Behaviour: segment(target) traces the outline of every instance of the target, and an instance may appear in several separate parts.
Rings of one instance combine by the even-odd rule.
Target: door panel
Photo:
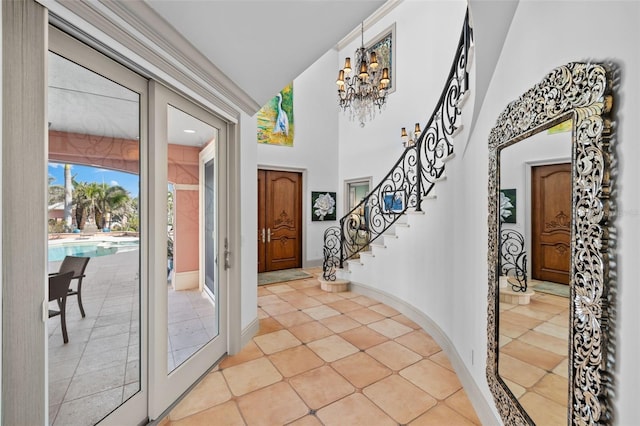
[[[265,203],[265,177],[266,171],[262,170],[258,170],[258,176],[257,180],[258,190],[258,228],[257,235],[258,257],[258,272],[266,272],[266,265],[265,261],[266,257],[266,229],[264,209]]]
[[[260,251],[264,250],[264,271],[271,271],[301,267],[301,248],[302,244],[301,237],[302,220],[301,213],[301,196],[302,178],[300,173],[276,171],[263,171],[262,178],[263,184],[260,184],[261,174],[259,172],[259,200],[264,199],[263,203],[259,205],[259,225],[262,219],[264,223],[259,233],[265,228],[266,240],[263,244],[261,234],[258,242],[259,262],[259,269],[260,273]],[[263,195],[260,194],[260,187],[264,188]]]
[[[569,285],[571,224],[571,165],[568,163],[555,165],[532,167],[532,270],[533,278]]]

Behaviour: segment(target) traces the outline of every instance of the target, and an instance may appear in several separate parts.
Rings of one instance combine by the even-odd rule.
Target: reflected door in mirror
[[[571,163],[559,164],[532,167],[532,273],[534,279],[559,283],[569,285],[571,221]]]

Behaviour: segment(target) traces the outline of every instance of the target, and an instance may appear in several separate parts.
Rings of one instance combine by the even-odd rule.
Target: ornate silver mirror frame
[[[499,228],[498,214],[499,196],[499,157],[501,149],[568,119],[573,119],[572,142],[572,203],[570,297],[572,307],[570,314],[568,424],[611,424],[613,412],[608,392],[612,386],[613,338],[612,324],[614,291],[610,286],[610,266],[613,262],[614,233],[610,220],[613,204],[611,200],[611,144],[613,137],[610,115],[613,102],[613,70],[610,65],[587,63],[570,63],[553,70],[539,83],[507,106],[500,116],[489,137],[489,176],[488,195],[489,199],[488,272],[488,331],[487,378],[499,412],[505,424],[534,424],[498,374],[498,326],[499,304],[498,298]]]

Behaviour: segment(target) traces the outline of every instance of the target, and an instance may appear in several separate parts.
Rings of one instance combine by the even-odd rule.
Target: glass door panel
[[[55,425],[82,424],[92,425],[104,418],[141,390],[141,338],[140,229],[141,225],[140,204],[140,135],[141,95],[55,53],[49,51],[48,104],[49,127],[48,266],[50,274],[74,271],[66,301],[64,322],[61,315],[51,316],[62,307],[54,300],[49,303],[48,338],[48,371],[49,423]]]
[[[168,372],[172,371],[199,350],[218,333],[215,329],[216,315],[214,292],[204,291],[207,287],[201,278],[201,247],[213,263],[212,238],[205,238],[213,235],[214,212],[213,208],[213,164],[204,174],[204,179],[200,179],[200,152],[210,144],[214,144],[217,134],[215,128],[168,104],[167,108],[168,162],[168,183],[173,189],[173,200],[171,207],[174,211],[169,213],[174,222],[170,228],[168,251],[171,257],[172,268],[169,273],[168,288]],[[202,205],[200,201],[202,191],[204,191],[205,207],[205,235],[200,232],[200,220]],[[210,274],[203,274],[213,282],[215,281],[210,265],[204,265]]]

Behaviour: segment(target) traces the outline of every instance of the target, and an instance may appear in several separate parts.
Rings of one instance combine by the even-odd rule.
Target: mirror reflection
[[[571,120],[502,149],[499,154],[500,224],[500,250],[499,267],[500,305],[498,327],[499,343],[498,374],[536,425],[554,425],[567,423],[569,391],[568,384],[570,305],[569,297],[571,242]]]
[[[168,126],[168,180],[167,184],[168,210],[167,214],[168,296],[168,373],[178,367],[218,334],[218,320],[215,300],[217,281],[215,259],[216,217],[215,213],[216,197],[214,182],[215,144],[217,129],[170,105],[167,110]]]

